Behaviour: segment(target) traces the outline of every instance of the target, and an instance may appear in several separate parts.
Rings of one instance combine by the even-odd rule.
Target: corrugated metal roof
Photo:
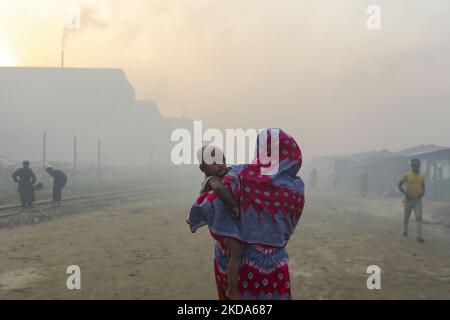
[[[417,156],[421,155],[435,152],[450,149],[449,147],[439,146],[433,144],[430,144],[426,145],[420,145],[395,152],[391,152],[391,156],[409,156],[407,157],[413,156]]]

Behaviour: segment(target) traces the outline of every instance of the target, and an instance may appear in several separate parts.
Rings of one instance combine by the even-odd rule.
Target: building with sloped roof
[[[427,183],[427,197],[436,200],[450,201],[450,147],[430,145],[421,145],[394,152],[385,150],[377,152],[372,152],[356,154],[342,157],[335,157],[335,167],[336,173],[340,176],[342,184],[353,189],[357,190],[359,186],[359,178],[362,173],[368,173],[370,181],[370,189],[373,193],[388,195],[393,195],[397,193],[397,185],[402,174],[410,169],[410,161],[415,158],[421,159],[421,172],[425,175]]]
[[[73,139],[77,137],[78,158],[81,163],[97,163],[97,140],[101,138],[101,158],[104,163],[119,165],[148,165],[150,149],[156,149],[161,152],[168,153],[172,120],[162,117],[156,104],[151,101],[136,101],[135,91],[122,69],[59,68],[0,67],[0,153],[11,159],[19,160],[26,159],[36,162],[43,158],[43,133],[46,132],[46,161],[73,161]],[[184,122],[189,125],[190,121],[186,118]]]

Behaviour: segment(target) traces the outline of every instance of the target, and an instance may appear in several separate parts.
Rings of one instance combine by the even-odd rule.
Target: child
[[[201,186],[200,194],[213,190],[218,197],[227,205],[232,209],[232,216],[235,218],[239,218],[240,212],[238,205],[229,190],[224,185],[220,179],[228,172],[225,162],[225,157],[220,149],[214,146],[210,145],[208,146],[204,146],[199,152],[198,156],[200,164],[199,169],[206,175]],[[239,272],[242,254],[242,249],[238,240],[231,238],[224,238],[223,242],[229,253],[229,260],[227,269],[228,287],[226,294],[229,299],[234,300],[238,300],[243,299],[238,288],[238,284]],[[205,155],[209,155],[214,159],[220,158],[224,161],[205,161]]]

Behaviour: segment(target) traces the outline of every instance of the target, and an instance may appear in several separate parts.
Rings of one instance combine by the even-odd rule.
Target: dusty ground
[[[111,208],[98,209],[78,215],[69,215],[40,224],[0,229],[0,298],[15,299],[216,299],[216,293],[212,268],[213,242],[205,228],[192,236],[185,222],[187,211],[198,189],[198,183],[189,188],[179,188],[163,197],[153,197],[133,203],[127,202]],[[327,192],[312,191],[307,194],[307,205],[299,227],[288,245],[294,299],[411,299],[450,298],[450,230],[447,223],[450,212],[440,203],[425,203],[425,219],[435,223],[424,225],[425,245],[415,242],[415,221],[410,222],[410,238],[401,237],[401,204],[399,200],[376,198],[361,200],[357,197]],[[368,290],[366,286],[366,267],[373,264],[382,268],[381,290]],[[81,267],[81,290],[67,290],[66,285],[66,267],[74,264]]]

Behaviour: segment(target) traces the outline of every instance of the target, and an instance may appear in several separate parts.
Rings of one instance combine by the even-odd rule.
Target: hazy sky
[[[77,2],[82,8],[81,29],[69,35],[66,45],[66,67],[122,67],[136,90],[137,97],[155,100],[164,116],[180,116],[184,109],[188,117],[205,120],[207,125],[225,128],[244,127],[282,127],[296,137],[308,155],[356,152],[375,149],[399,149],[422,143],[432,143],[450,146],[450,0],[379,0],[375,1],[349,0],[99,0],[86,1],[44,0],[0,0],[0,65],[41,66],[58,66],[60,62],[61,39],[69,5]],[[366,9],[371,4],[378,4],[382,11],[382,30],[371,31],[366,28]]]

